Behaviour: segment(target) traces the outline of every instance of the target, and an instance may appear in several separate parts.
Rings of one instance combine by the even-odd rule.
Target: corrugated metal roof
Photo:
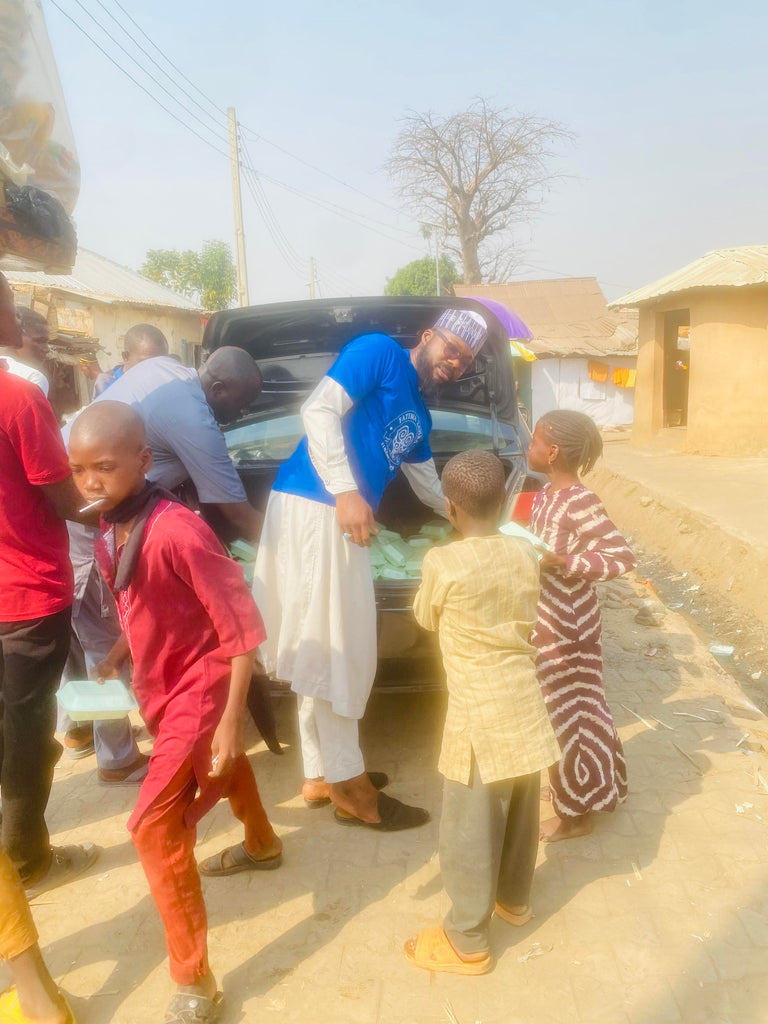
[[[613,311],[608,309],[605,297],[596,279],[589,277],[537,280],[479,285],[454,285],[454,293],[464,297],[473,295],[497,300],[513,310],[533,331],[533,339],[524,344],[537,355],[562,357],[577,356],[595,357],[617,355],[631,356],[637,353],[637,313],[629,310]]]
[[[71,275],[51,275],[40,272],[7,272],[6,277],[11,284],[22,284],[59,289],[107,304],[125,304],[182,309],[199,312],[201,308],[190,300],[111,260],[80,247]]]
[[[645,287],[631,292],[610,304],[611,308],[636,306],[671,294],[696,288],[737,287],[768,284],[768,246],[749,246],[744,247],[714,250],[699,259]]]

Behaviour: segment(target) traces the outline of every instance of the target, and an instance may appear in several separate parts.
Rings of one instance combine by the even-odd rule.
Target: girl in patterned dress
[[[536,666],[550,718],[561,748],[561,760],[550,769],[550,793],[557,817],[542,824],[540,838],[548,843],[587,834],[592,831],[592,811],[613,811],[627,796],[626,765],[622,747],[605,697],[602,678],[601,620],[595,583],[619,577],[634,566],[634,557],[626,542],[607,515],[601,501],[579,481],[579,472],[590,472],[602,452],[602,436],[593,421],[583,413],[555,409],[537,422],[528,454],[529,469],[546,474],[550,482],[536,495],[531,512],[531,530],[551,548],[543,554],[538,620],[531,640],[537,649]]]

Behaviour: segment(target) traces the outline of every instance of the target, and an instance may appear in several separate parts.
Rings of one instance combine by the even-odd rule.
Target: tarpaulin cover
[[[80,173],[72,131],[40,3],[36,0],[0,0],[0,178],[3,188],[0,198],[0,257],[19,256],[22,263],[45,269],[70,265],[74,258],[74,231],[66,216],[72,213],[79,193]]]
[[[506,306],[493,299],[477,296],[468,296],[488,309],[494,314],[506,331],[509,339],[532,339],[533,335],[531,331],[521,318]]]

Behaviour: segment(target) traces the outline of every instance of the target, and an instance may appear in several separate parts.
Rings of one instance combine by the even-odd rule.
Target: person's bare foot
[[[530,904],[518,905],[505,905],[497,902],[494,909],[495,915],[508,923],[517,927],[521,927],[529,922],[533,917],[533,912]]]
[[[588,835],[592,832],[593,826],[591,814],[587,813],[583,815],[562,819],[558,817],[551,818],[541,823],[540,830],[540,841],[547,843],[552,843],[564,840]]]
[[[331,800],[331,786],[321,774],[316,778],[305,778],[304,783],[301,788],[301,795],[306,800]]]
[[[318,807],[326,805],[330,802],[330,784],[326,782],[322,776],[317,778],[305,779],[301,791],[302,796],[309,807]]]
[[[331,802],[331,785],[322,777],[305,779],[301,791],[305,803],[310,808],[317,808],[325,806]],[[367,772],[370,782],[377,790],[381,790],[389,784],[389,777],[385,772]]]
[[[378,792],[371,782],[367,773],[363,773],[354,778],[330,785],[330,793],[331,799],[336,806],[363,821],[377,823],[381,821],[381,817],[378,811]]]
[[[25,1020],[32,1024],[66,1024],[69,1017],[69,1009],[65,999],[47,969],[37,944],[8,961],[15,984],[13,988],[7,990],[0,995],[0,1016],[4,1020]]]

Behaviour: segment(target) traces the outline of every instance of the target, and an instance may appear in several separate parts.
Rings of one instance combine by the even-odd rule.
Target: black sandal
[[[373,830],[390,832],[399,831],[422,826],[430,820],[430,814],[426,809],[407,805],[398,800],[380,792],[378,796],[377,808],[381,818],[381,822],[366,822],[338,808],[334,811],[334,818],[340,825],[356,827],[365,827]]]

